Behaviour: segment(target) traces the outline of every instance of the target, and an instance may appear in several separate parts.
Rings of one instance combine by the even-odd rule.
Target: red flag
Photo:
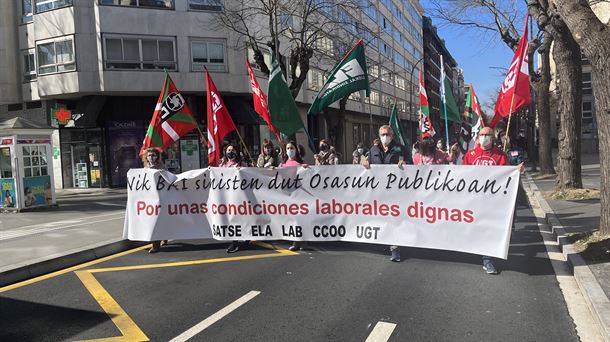
[[[254,73],[251,67],[250,63],[248,59],[246,59],[252,91],[253,96],[254,108],[257,113],[262,117],[267,124],[269,128],[276,136],[279,141],[282,140],[280,135],[271,120],[267,105],[267,97],[263,91],[260,88]]]
[[[207,109],[207,123],[208,145],[208,162],[209,166],[217,166],[220,160],[220,144],[227,134],[233,131],[236,131],[236,127],[213,82],[206,68]]]
[[[420,130],[422,138],[431,137],[435,136],[435,132],[431,122],[429,110],[429,105],[427,95],[424,84],[423,76],[422,75],[422,71],[420,71],[419,80],[420,104]]]
[[[493,127],[504,117],[508,117],[513,112],[531,103],[530,86],[528,67],[528,15],[526,18],[524,32],[505,78],[494,109],[494,117],[488,126]]]
[[[155,108],[152,119],[146,134],[140,154],[141,156],[144,150],[150,147],[157,147],[164,151],[170,145],[192,130],[198,127],[196,121],[185,100],[180,93],[167,73],[166,78]]]

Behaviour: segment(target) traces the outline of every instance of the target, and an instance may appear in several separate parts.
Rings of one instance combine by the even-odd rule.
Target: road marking
[[[107,291],[102,286],[88,270],[83,270],[77,271],[75,273],[95,300],[99,303],[102,308],[108,315],[119,330],[124,335],[120,338],[126,341],[148,341],[149,339]],[[98,341],[105,340],[109,339],[98,339]]]
[[[375,326],[370,334],[366,340],[366,342],[384,342],[388,341],[390,337],[396,326],[396,324],[385,322],[379,321]]]
[[[173,339],[169,342],[182,342],[186,341],[190,339],[210,326],[223,318],[258,295],[262,292],[258,291],[250,291],[250,292],[236,300],[222,309],[207,318],[189,329]]]
[[[0,293],[4,292],[28,285],[44,280],[68,273],[74,271],[78,270],[82,268],[94,265],[110,260],[133,253],[142,250],[150,248],[152,246],[149,244],[144,246],[138,247],[133,249],[118,253],[105,257],[91,261],[78,265],[54,272],[40,276],[27,280],[3,287],[0,287]]]
[[[61,221],[44,224],[42,227],[30,229],[23,229],[11,230],[3,231],[0,237],[0,241],[22,237],[37,234],[45,233],[66,228],[68,228],[110,221],[117,220],[122,220],[124,219],[123,215],[118,217],[105,219],[101,220],[93,221],[86,220],[70,221],[64,221],[66,222],[70,222],[74,224],[70,224],[61,226],[55,226],[64,222]]]

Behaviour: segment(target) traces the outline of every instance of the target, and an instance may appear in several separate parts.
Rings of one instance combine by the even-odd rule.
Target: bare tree
[[[583,0],[552,0],[553,9],[557,12],[590,61],[592,69],[593,92],[595,100],[596,114],[598,125],[601,189],[600,188],[601,200],[600,232],[605,235],[610,234],[610,112],[610,67],[610,28],[596,16],[588,2]]]
[[[516,28],[515,23],[518,19],[517,0],[507,1],[483,0],[459,0],[453,1],[431,0],[433,17],[446,24],[477,29],[484,35],[483,39],[490,39],[499,35],[503,43],[514,51],[518,48],[520,37],[520,31]],[[536,152],[534,139],[535,117],[534,110],[530,110],[529,114],[525,117],[528,130],[528,154],[533,158],[537,153],[540,167],[543,173],[554,173],[551,149],[550,115],[544,115],[538,118],[539,124],[539,148]],[[530,80],[536,95],[536,107],[544,113],[549,113],[548,103],[550,78],[547,78],[546,86],[538,83],[545,80],[534,70],[534,52],[545,43],[544,36],[540,32],[537,38],[531,40],[528,49]],[[545,60],[544,53],[548,56],[549,50],[543,48],[540,52]],[[548,122],[541,122],[541,120],[548,120]],[[491,103],[496,103],[494,98]]]
[[[552,51],[557,73],[557,88],[559,92],[560,106],[559,111],[560,115],[559,148],[559,171],[557,181],[557,189],[562,190],[576,188],[582,188],[581,163],[580,165],[581,145],[582,95],[582,72],[580,48],[565,24],[549,5],[548,0],[527,0],[528,11],[538,23],[540,29],[552,35],[554,43]]]

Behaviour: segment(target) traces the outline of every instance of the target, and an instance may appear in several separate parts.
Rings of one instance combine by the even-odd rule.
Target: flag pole
[[[514,101],[515,93],[514,91],[511,99],[511,103],[510,107],[508,120],[506,133],[505,135],[505,139],[503,147],[503,149],[506,153],[506,148],[509,137],[510,121],[512,114],[513,105]]]
[[[445,142],[446,146],[445,146],[448,150],[449,142],[448,121],[446,107],[446,98],[445,94],[447,90],[445,89],[444,84],[445,75],[444,74],[444,68],[443,57],[444,56],[440,55],[441,71],[441,87],[443,90],[442,94],[443,106],[444,113],[445,119],[445,130],[446,140]]]

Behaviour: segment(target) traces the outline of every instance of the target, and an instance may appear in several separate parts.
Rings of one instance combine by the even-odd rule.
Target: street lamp
[[[410,116],[412,113],[412,104],[413,86],[413,82],[412,77],[413,79],[413,73],[418,64],[423,61],[424,57],[423,56],[412,66],[410,74],[410,89],[409,96],[409,110]]]

